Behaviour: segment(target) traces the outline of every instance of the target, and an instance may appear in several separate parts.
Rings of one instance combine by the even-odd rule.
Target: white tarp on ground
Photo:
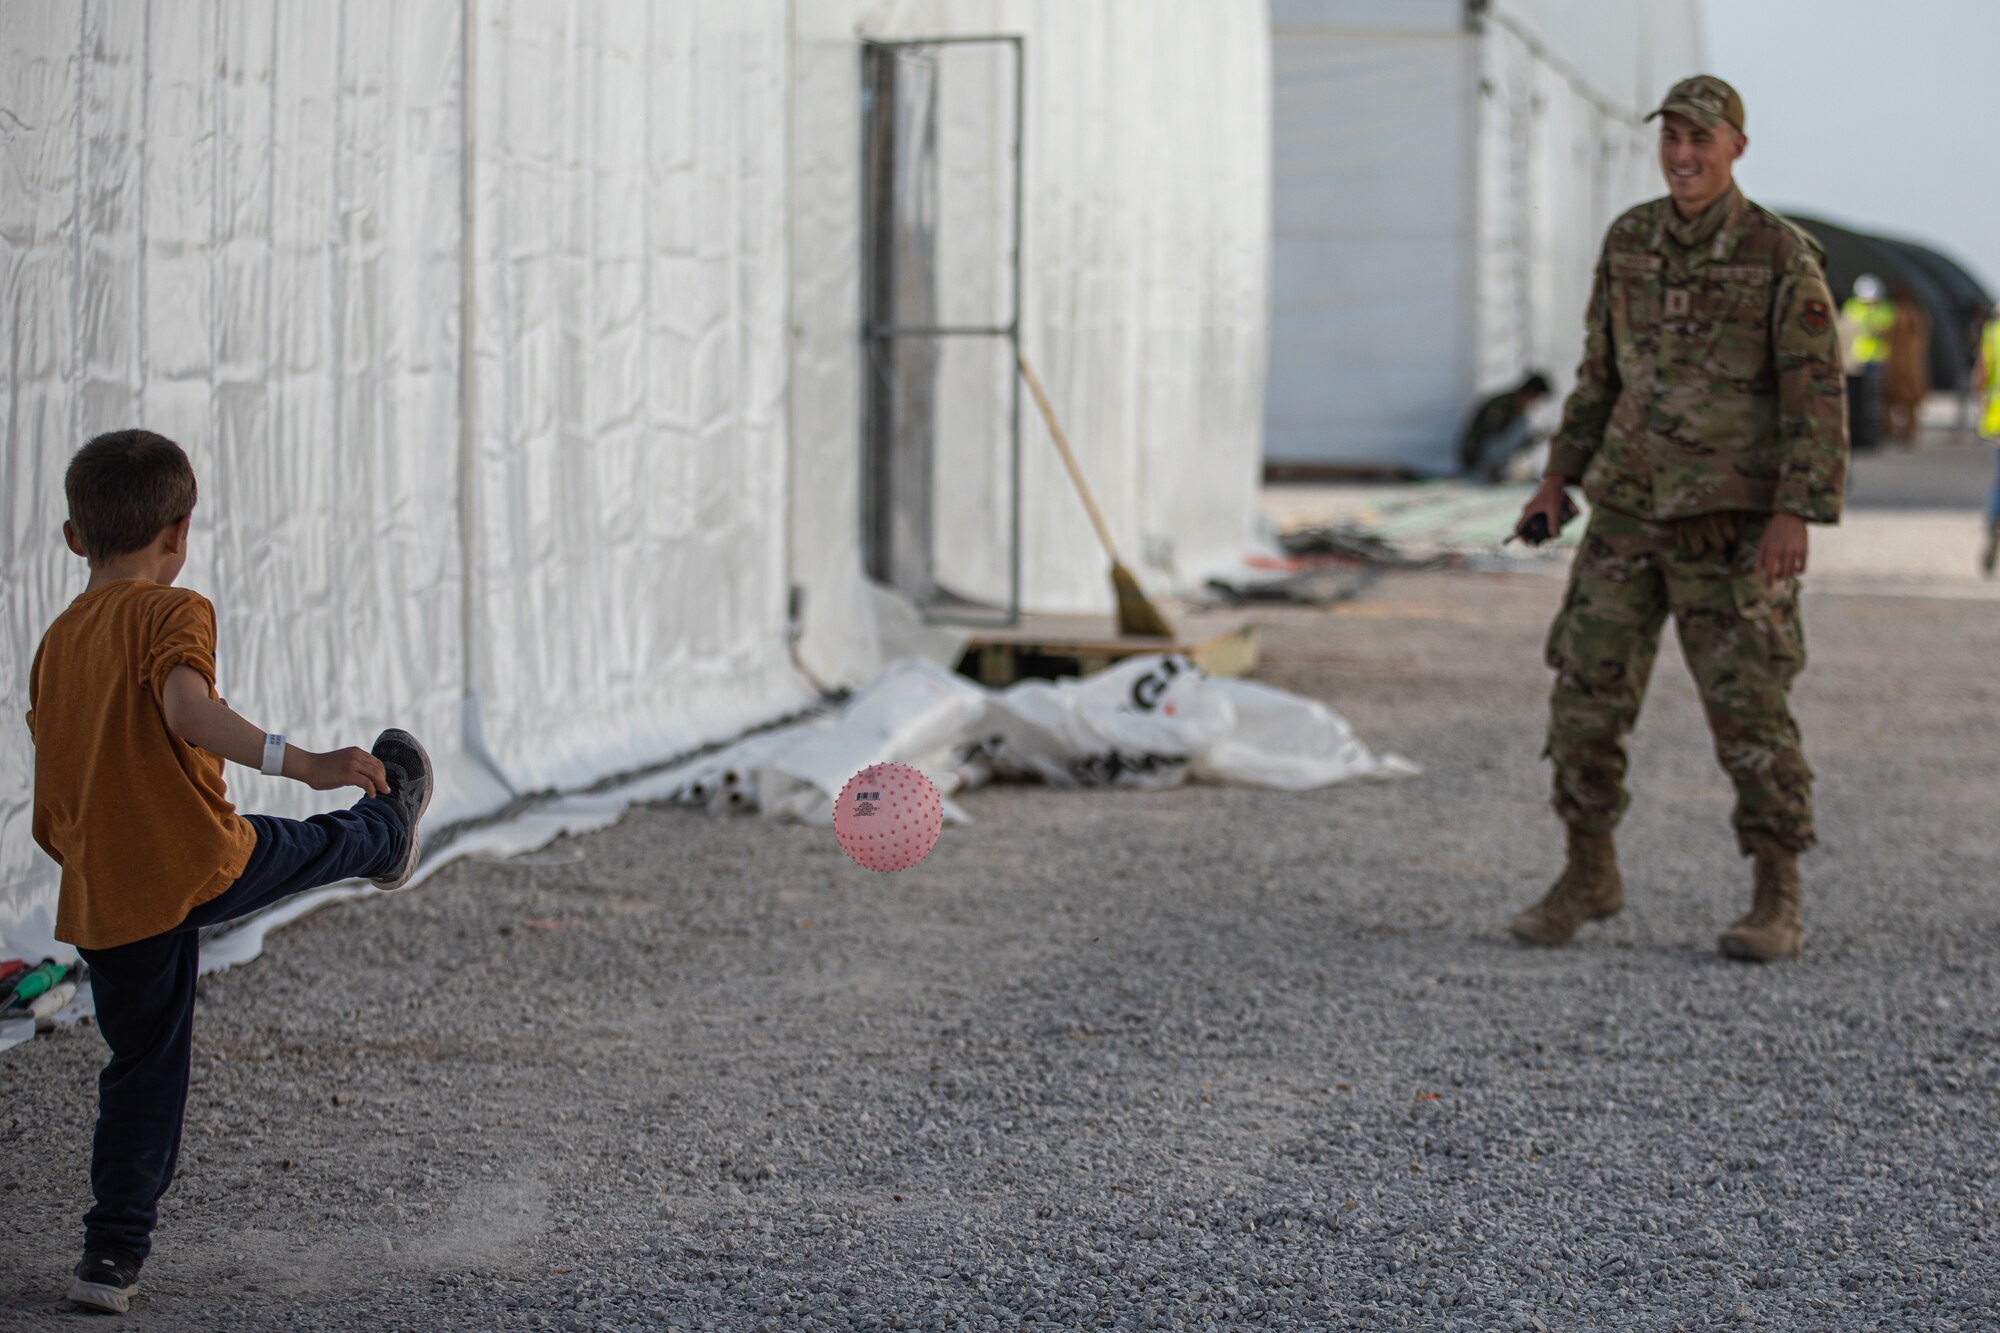
[[[897,662],[862,688],[838,713],[755,736],[710,756],[620,791],[631,799],[674,799],[718,809],[831,825],[834,798],[851,775],[872,763],[902,762],[924,771],[947,797],[995,778],[1037,781],[1064,788],[1167,789],[1191,780],[1297,790],[1416,776],[1419,768],[1400,756],[1373,752],[1336,712],[1313,700],[1252,682],[1205,676],[1185,656],[1156,654],[1129,658],[1088,678],[1025,682],[994,692],[921,660]]]
[[[786,653],[787,583],[806,588],[804,660],[831,684],[864,681],[881,666],[885,629],[859,563],[860,59],[857,38],[1009,31],[1028,40],[1025,335],[1129,558],[1155,579],[1234,558],[1253,521],[1265,339],[1269,106],[1267,10],[1256,0],[730,0],[494,0],[156,5],[10,0],[0,27],[0,560],[0,956],[48,949],[55,875],[29,839],[31,752],[20,719],[34,644],[86,577],[60,544],[62,467],[89,434],[137,423],[181,439],[203,482],[187,583],[218,605],[223,691],[244,714],[313,748],[363,742],[391,721],[423,735],[441,771],[437,821],[493,810],[514,790],[568,787],[676,754],[794,710],[805,697]],[[1038,423],[1027,419],[1026,602],[1041,611],[1103,606],[1102,559]],[[1005,116],[956,102],[946,144],[971,144],[943,201],[961,219],[991,192]],[[951,514],[961,581],[988,589],[1005,555],[976,489]],[[954,398],[940,423],[954,475],[992,471],[991,403]],[[231,769],[241,806],[296,816],[329,804],[296,786]],[[953,284],[993,291],[992,236],[963,230],[944,249]]]
[[[1424,471],[1452,471],[1456,441],[1478,397],[1540,368],[1566,392],[1580,351],[1583,308],[1602,233],[1621,210],[1661,191],[1645,115],[1675,79],[1697,71],[1701,57],[1698,0],[1609,5],[1599,0],[1493,0],[1474,21],[1459,0],[1273,0],[1274,128],[1274,283],[1266,458],[1279,463],[1385,465]]]

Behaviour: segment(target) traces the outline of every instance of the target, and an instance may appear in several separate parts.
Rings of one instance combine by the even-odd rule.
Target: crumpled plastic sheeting
[[[985,691],[967,679],[929,662],[907,661],[894,664],[849,699],[834,723],[798,735],[793,742],[764,756],[757,769],[757,801],[762,812],[830,825],[833,796],[856,772],[890,754],[927,772],[946,796],[959,789],[963,782],[949,769],[955,753],[988,710]]]
[[[981,753],[998,777],[1033,778],[1061,787],[1170,788],[1189,780],[1306,791],[1347,782],[1391,780],[1416,776],[1420,770],[1401,755],[1377,754],[1359,739],[1344,718],[1317,701],[1253,682],[1205,676],[1181,655],[1143,655],[1082,679],[1022,682],[994,696],[979,733]]]
[[[753,813],[831,827],[833,795],[858,771],[875,762],[897,761],[923,770],[945,797],[990,775],[961,766],[959,759],[988,709],[989,691],[929,660],[907,659],[894,662],[842,703],[837,711],[827,711],[744,737],[713,752],[614,788],[610,794],[633,801],[662,800],[700,806],[718,814]],[[946,822],[964,822],[964,814],[946,801]]]
[[[202,481],[191,560],[182,580],[218,606],[221,690],[244,715],[313,749],[364,743],[391,722],[422,735],[441,771],[433,821],[489,811],[506,795],[460,744],[466,666],[459,398],[464,37],[461,5],[335,0],[320,4],[88,5],[9,3],[0,34],[0,412],[0,559],[0,718],[21,719],[34,644],[87,576],[60,542],[62,468],[83,438],[139,423],[182,441]],[[780,0],[720,5],[603,0],[561,7],[482,0],[476,43],[477,468],[472,663],[487,738],[517,790],[578,782],[718,738],[797,706],[783,641],[784,9]],[[54,870],[30,840],[31,746],[18,722],[0,722],[0,954],[53,955]],[[330,797],[232,767],[238,807],[296,816],[329,806]]]
[[[1155,589],[1234,561],[1251,537],[1260,464],[1269,254],[1270,39],[1265,5],[1204,0],[819,0],[796,6],[794,47],[793,428],[800,441],[793,494],[794,578],[809,588],[803,656],[830,683],[859,684],[881,663],[854,625],[866,623],[855,515],[860,509],[860,250],[860,66],[855,34],[882,40],[996,33],[1023,34],[1028,52],[1023,337],[1128,563]],[[944,58],[940,116],[940,288],[943,316],[962,322],[1002,322],[1012,103],[1010,54],[992,50],[986,76],[967,72],[981,58],[962,51]],[[950,353],[977,364],[945,367],[948,396],[938,424],[941,488],[942,572],[958,592],[1001,600],[1007,557],[1004,407],[1011,371],[1003,353],[968,345]],[[1024,600],[1032,611],[1103,611],[1111,605],[1101,552],[1033,404],[1024,400]]]
[[[1372,751],[1337,712],[1314,700],[1252,682],[1205,676],[1184,655],[1135,656],[1084,679],[1025,682],[994,692],[924,661],[895,662],[859,691],[838,713],[752,736],[716,753],[617,790],[629,799],[670,799],[711,808],[830,825],[835,794],[853,773],[873,763],[903,762],[923,770],[947,797],[996,778],[1039,781],[1063,788],[1167,789],[1191,780],[1305,791],[1347,782],[1395,780],[1419,775],[1419,767],[1401,756]]]

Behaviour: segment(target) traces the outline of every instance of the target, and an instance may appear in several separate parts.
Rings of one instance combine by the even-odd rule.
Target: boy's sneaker
[[[88,1249],[77,1265],[66,1298],[75,1304],[103,1311],[122,1314],[128,1312],[131,1297],[138,1291],[137,1276],[142,1262],[125,1251],[112,1249]]]
[[[388,873],[373,877],[372,882],[385,891],[401,889],[407,884],[418,864],[420,851],[419,824],[430,801],[434,785],[433,769],[427,753],[419,742],[406,731],[392,728],[381,733],[371,747],[371,753],[381,761],[389,779],[390,789],[385,800],[396,807],[402,816],[406,833],[406,843],[392,863],[393,867]]]

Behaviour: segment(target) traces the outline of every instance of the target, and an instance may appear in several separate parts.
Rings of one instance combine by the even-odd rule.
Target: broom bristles
[[[1111,573],[1117,604],[1119,634],[1127,636],[1173,638],[1175,633],[1163,614],[1144,594],[1132,573],[1121,564],[1114,562]]]

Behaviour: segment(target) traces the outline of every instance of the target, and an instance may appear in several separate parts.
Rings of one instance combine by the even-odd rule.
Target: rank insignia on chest
[[[1802,328],[1810,335],[1817,336],[1824,334],[1830,326],[1831,320],[1829,308],[1826,303],[1816,300],[1808,300],[1803,305],[1800,318]]]
[[[1685,317],[1690,311],[1690,291],[1682,288],[1668,288],[1665,294],[1665,312],[1668,317]]]

